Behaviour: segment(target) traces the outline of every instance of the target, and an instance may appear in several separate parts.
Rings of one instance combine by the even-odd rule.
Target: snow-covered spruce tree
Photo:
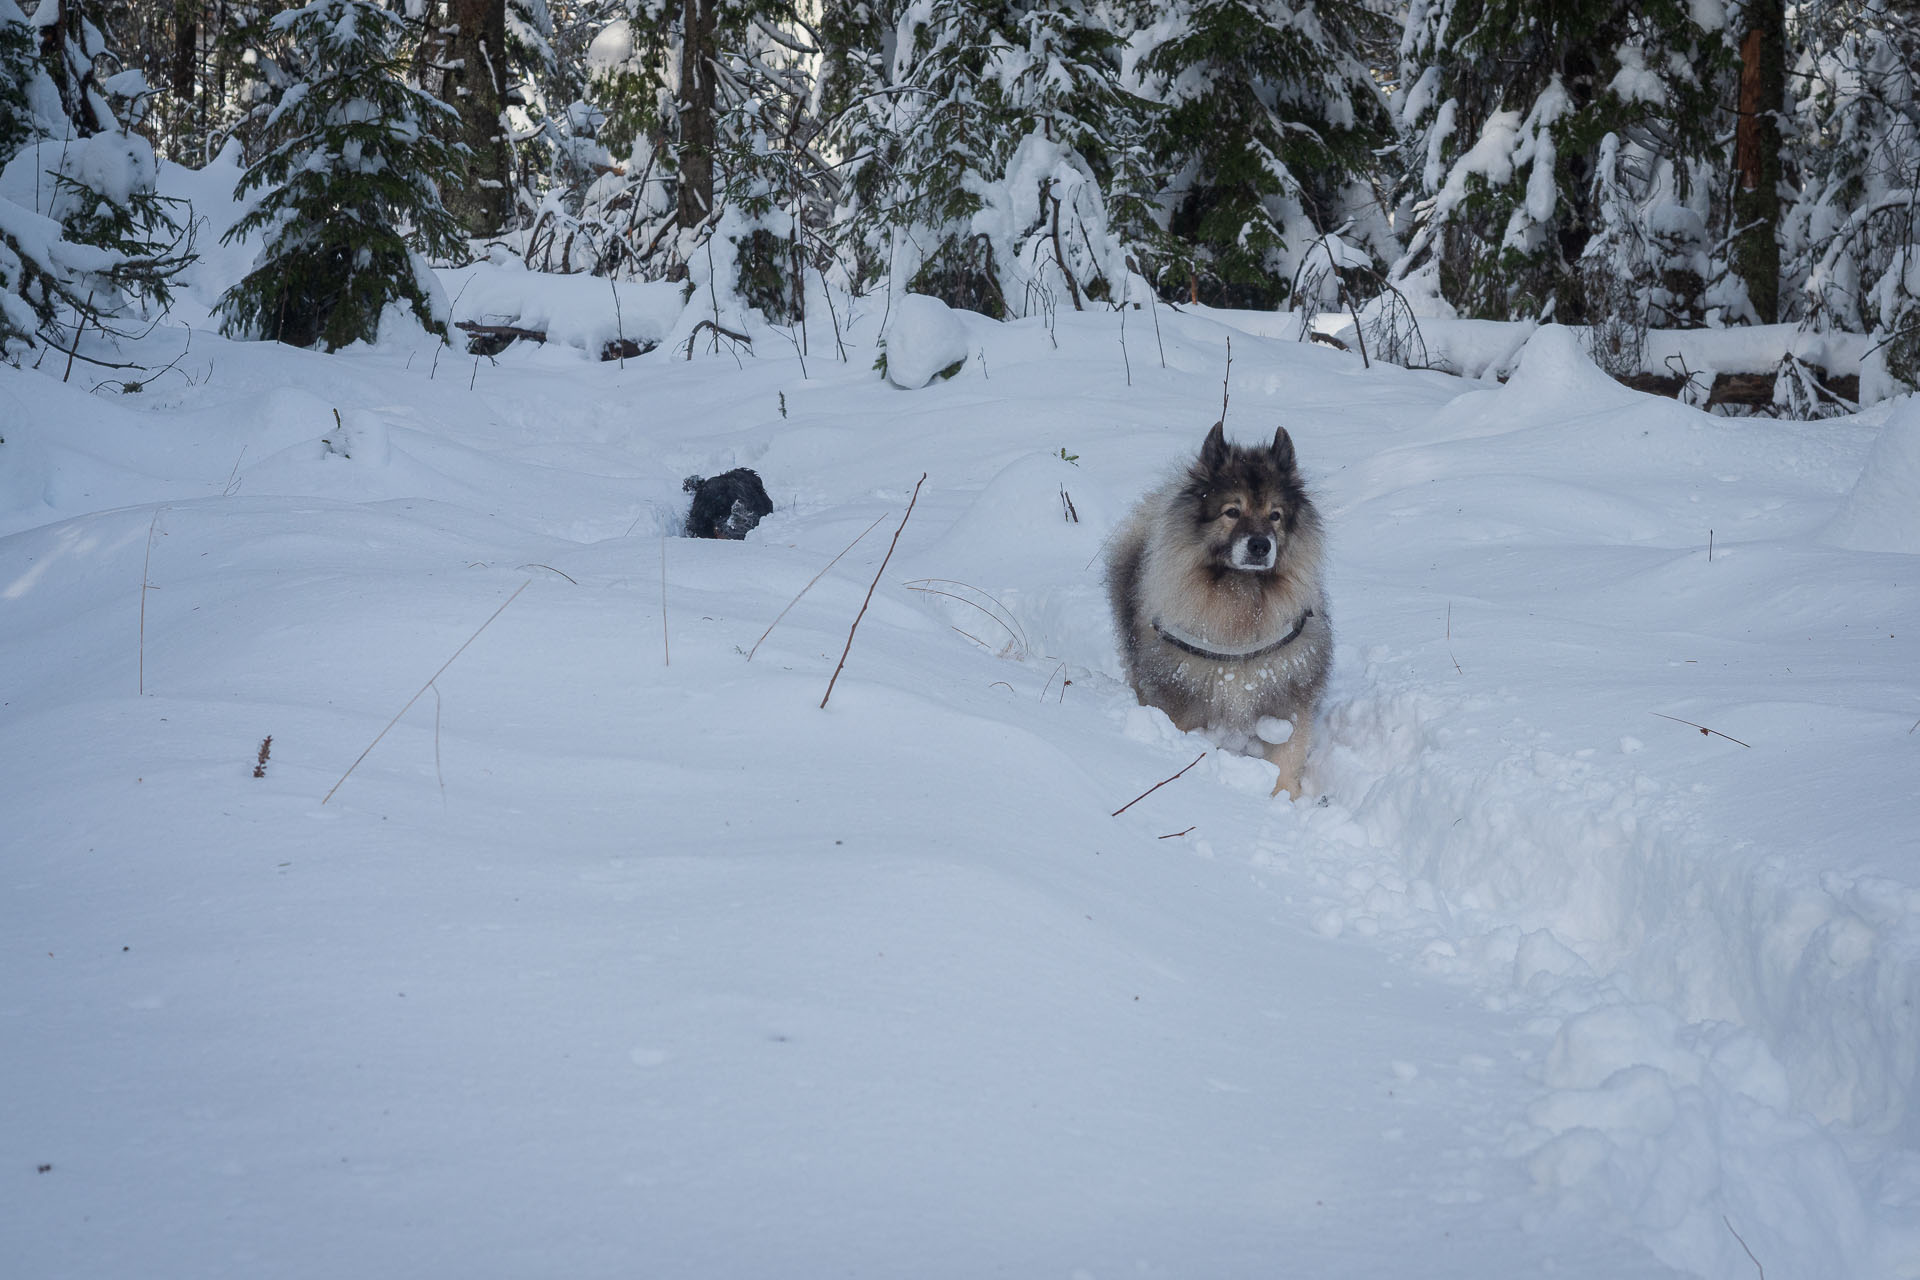
[[[1594,296],[1595,280],[1612,271],[1647,281],[1661,255],[1644,251],[1666,210],[1698,199],[1693,187],[1714,152],[1715,99],[1727,59],[1722,5],[1681,0],[1583,0],[1545,7],[1520,0],[1412,0],[1402,43],[1401,92],[1395,102],[1405,142],[1407,208],[1414,233],[1392,274],[1404,283],[1417,281],[1465,315],[1497,319],[1552,317],[1566,323],[1585,323],[1614,305],[1639,306],[1645,287]]]
[[[889,263],[884,234],[870,234],[885,223],[888,178],[896,162],[897,139],[893,131],[895,91],[888,86],[888,70],[895,15],[886,0],[824,0],[819,28],[822,49],[819,80],[819,115],[827,146],[836,153],[835,201],[826,233],[850,289],[862,294],[884,276]]]
[[[578,95],[561,86],[579,84],[579,69],[571,68],[563,74],[555,46],[558,32],[547,0],[506,0],[507,83],[502,117],[511,161],[511,206],[519,226],[529,226],[541,207],[545,175],[553,170],[553,143],[566,135],[567,108]]]
[[[459,179],[460,149],[430,128],[449,108],[404,82],[398,44],[402,21],[368,0],[317,0],[271,19],[271,31],[294,49],[307,77],[287,87],[265,121],[265,153],[247,169],[235,192],[239,200],[258,190],[262,194],[224,238],[262,237],[254,269],[224,294],[217,306],[225,331],[332,350],[376,336],[384,309],[403,302],[429,331],[445,335],[431,274],[414,246],[432,254],[453,255],[462,249],[461,227],[441,203],[441,185]]]
[[[591,43],[586,97],[573,114],[575,139],[591,134],[604,159],[581,204],[580,227],[593,233],[597,270],[628,272],[647,278],[685,280],[697,262],[700,274],[724,276],[723,293],[745,279],[751,293],[769,270],[788,278],[793,243],[786,215],[771,212],[792,203],[795,184],[815,184],[826,167],[809,155],[816,87],[801,65],[816,55],[813,34],[793,10],[777,0],[677,0],[634,8],[633,16],[605,23]],[[793,297],[790,284],[777,284],[767,296]],[[708,244],[724,220],[726,246]]]
[[[1864,402],[1920,387],[1920,71],[1920,10],[1885,0],[1826,0],[1807,9],[1802,37],[1805,53],[1794,70],[1800,141],[1797,156],[1803,194],[1789,217],[1790,277],[1800,283],[1808,327],[1870,334],[1873,340],[1862,378],[1861,397]]]
[[[907,5],[898,22],[887,84],[871,95],[859,151],[865,165],[849,165],[854,202],[840,217],[866,255],[883,261],[897,284],[991,316],[1021,315],[1113,297],[1130,248],[1114,231],[1108,203],[1137,151],[1144,104],[1120,88],[1115,35],[1088,7],[1074,0],[1016,4],[961,0],[955,3]]]
[[[1169,176],[1162,198],[1175,258],[1158,264],[1162,290],[1215,304],[1272,307],[1284,301],[1299,256],[1318,233],[1357,223],[1357,239],[1383,249],[1390,239],[1371,184],[1375,153],[1391,136],[1390,116],[1363,54],[1382,35],[1379,16],[1361,0],[1178,0],[1138,37],[1135,69],[1151,95],[1166,106],[1150,135],[1158,163]]]
[[[150,144],[121,125],[111,105],[118,99],[134,119],[147,92],[139,72],[121,72],[97,83],[92,61],[105,51],[98,30],[73,8],[58,11],[59,21],[35,26],[13,0],[0,0],[0,348],[29,347],[67,325],[113,333],[142,300],[166,306],[169,279],[192,259],[187,238],[155,191],[156,161]],[[80,104],[80,117],[68,115],[69,102]]]

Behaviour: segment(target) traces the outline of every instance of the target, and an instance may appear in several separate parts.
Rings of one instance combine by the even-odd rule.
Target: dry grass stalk
[[[322,805],[326,803],[384,736],[454,662],[479,636],[533,581],[530,577],[520,585],[441,666],[400,709],[368,745],[323,798]]]
[[[144,635],[147,592],[151,589],[150,580],[150,570],[151,554],[158,516],[165,507],[156,507],[151,520],[147,538],[140,597],[138,651],[138,693],[144,696]]]
[[[822,576],[881,522],[888,513],[883,512],[880,516],[821,569],[793,598],[756,641],[746,655],[746,660],[750,662],[760,645],[777,625]]]
[[[952,599],[976,609],[985,614],[1008,632],[1011,644],[1017,647],[1018,656],[1024,657],[1032,650],[1028,639],[1010,610],[991,594],[970,584],[956,580],[941,578],[925,578],[905,583],[908,589]],[[928,584],[941,584],[960,588],[982,598],[992,605],[992,610],[975,600]]]
[[[819,707],[825,708],[849,653],[858,624],[863,618],[875,589],[897,545],[900,535],[910,517],[927,473],[923,473],[916,485],[901,523],[897,528],[887,553],[875,575],[861,607],[849,631],[848,640]]]
[[[263,739],[258,750],[256,763],[252,774],[253,778],[264,778],[266,774],[266,766],[269,760],[271,735],[267,735]]]

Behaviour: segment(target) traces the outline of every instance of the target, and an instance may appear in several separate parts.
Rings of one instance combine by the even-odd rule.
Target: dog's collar
[[[1266,655],[1285,647],[1301,635],[1309,619],[1315,616],[1313,609],[1307,608],[1299,617],[1288,632],[1277,640],[1248,649],[1209,649],[1164,624],[1160,618],[1153,619],[1152,628],[1163,640],[1186,652],[1209,660],[1226,662],[1243,661]]]

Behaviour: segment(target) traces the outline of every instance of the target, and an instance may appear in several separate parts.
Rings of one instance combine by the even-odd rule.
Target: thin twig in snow
[[[848,640],[819,707],[825,708],[849,653],[857,627],[867,609],[874,591],[888,563],[914,507],[918,494],[927,476],[923,473],[916,485],[901,523],[897,528],[887,553],[875,575],[861,607],[849,631]]]
[[[1226,365],[1223,377],[1223,388],[1222,411],[1219,418],[1222,425],[1226,419],[1228,406],[1231,364],[1231,340],[1229,336],[1226,340]]]
[[[441,666],[434,674],[403,706],[373,740],[323,798],[324,805],[385,735],[411,707],[479,636],[533,581],[530,577],[520,585]]]
[[[616,315],[616,333],[618,341],[619,361],[619,368],[624,371],[625,351],[624,325],[621,304],[614,276],[610,274],[608,278]]]
[[[1698,730],[1704,736],[1709,734],[1722,737],[1741,746],[1751,748],[1751,744],[1745,742],[1717,730],[1709,728],[1691,721],[1656,712],[1652,713],[1661,718],[1687,725]]]
[[[436,684],[431,686],[435,694],[434,751],[436,778],[443,805],[443,812],[448,808],[442,768],[441,744],[442,695]]]
[[[151,520],[147,538],[140,597],[138,656],[138,693],[144,696],[144,636],[147,593],[150,589],[150,571],[151,553],[158,516],[165,507],[156,507]]]
[[[746,654],[746,660],[751,661],[757,650],[774,628],[824,574],[882,521],[890,513],[884,512],[831,560],[804,586],[772,622]]]
[[[661,553],[660,557],[661,569],[662,620],[663,638],[663,666],[670,666],[670,642],[668,633],[666,540],[664,536],[661,540]]]
[[[1113,812],[1110,816],[1118,816],[1147,796],[1171,782],[1176,780],[1186,772],[1199,763],[1209,752],[1203,751],[1195,759],[1177,773],[1153,786]]]
[[[1732,1225],[1727,1215],[1723,1214],[1723,1221],[1734,1236],[1755,1266],[1761,1280],[1765,1280],[1764,1268],[1740,1234]]]

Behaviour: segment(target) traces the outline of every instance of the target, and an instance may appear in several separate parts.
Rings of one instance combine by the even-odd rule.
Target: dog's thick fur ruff
[[[759,523],[760,519],[773,511],[773,506],[757,473],[747,468],[737,468],[706,479],[690,475],[683,483],[683,489],[694,495],[685,523],[685,532],[688,537],[740,540]]]
[[[1203,731],[1225,747],[1263,754],[1280,769],[1275,789],[1297,797],[1315,715],[1331,666],[1332,636],[1322,579],[1323,537],[1320,518],[1299,477],[1292,441],[1283,427],[1267,449],[1229,445],[1216,423],[1192,466],[1142,500],[1116,534],[1107,557],[1107,585],[1126,673],[1141,703],[1162,709],[1182,731]],[[1266,739],[1280,736],[1271,721],[1291,722],[1291,736],[1276,744]]]

